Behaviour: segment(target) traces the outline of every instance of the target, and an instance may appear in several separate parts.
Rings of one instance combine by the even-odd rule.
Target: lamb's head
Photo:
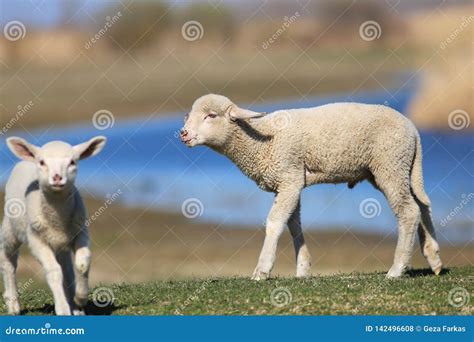
[[[74,146],[62,141],[52,141],[40,147],[34,145],[21,138],[13,137],[7,139],[7,144],[9,148],[18,158],[35,163],[37,167],[39,185],[43,191],[57,193],[62,192],[66,192],[72,188],[74,184],[77,172],[77,164],[79,160],[95,155],[101,151],[105,144],[106,138],[102,136],[97,136],[88,141]]]
[[[225,96],[213,94],[208,94],[197,99],[193,105],[190,113],[185,116],[184,125],[180,132],[181,141],[189,147],[193,147],[197,145],[205,145],[213,147],[220,147],[225,144],[235,125],[235,121],[261,117],[266,114],[252,111],[240,108]]]

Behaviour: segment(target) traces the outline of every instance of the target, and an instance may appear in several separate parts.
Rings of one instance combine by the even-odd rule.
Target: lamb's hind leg
[[[400,277],[406,271],[410,264],[413,252],[415,239],[417,228],[420,222],[420,209],[411,192],[408,175],[403,174],[397,175],[386,173],[387,177],[382,178],[376,176],[375,180],[378,186],[384,193],[398,221],[398,239],[392,266],[387,274],[387,278],[393,278]]]
[[[393,278],[399,277],[406,271],[410,264],[413,252],[416,232],[418,226],[420,222],[420,211],[418,206],[412,196],[407,197],[400,202],[393,205],[398,221],[398,239],[394,257],[394,262],[386,277]]]
[[[306,277],[310,275],[311,263],[311,257],[309,251],[305,242],[304,237],[301,226],[300,209],[300,200],[297,206],[291,216],[288,222],[288,226],[293,239],[296,257],[297,266],[296,275],[298,277]]]
[[[421,211],[421,222],[418,228],[418,232],[421,249],[422,252],[429,264],[434,273],[438,275],[442,269],[442,262],[441,262],[439,246],[436,240],[435,233],[432,221],[430,207],[418,201],[419,206]]]

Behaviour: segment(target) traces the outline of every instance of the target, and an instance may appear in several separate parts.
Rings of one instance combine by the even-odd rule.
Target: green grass
[[[434,276],[430,271],[424,270],[414,271],[398,280],[387,280],[384,273],[356,274],[358,273],[329,276],[313,277],[305,280],[285,278],[276,278],[261,282],[255,282],[245,278],[225,278],[198,280],[172,281],[164,281],[142,284],[127,284],[113,285],[106,288],[112,291],[115,299],[111,306],[100,308],[90,302],[87,309],[89,314],[137,315],[172,315],[176,314],[193,315],[349,315],[357,314],[364,315],[386,314],[391,315],[426,315],[439,314],[446,315],[473,314],[473,307],[470,301],[458,308],[449,304],[448,295],[453,288],[463,288],[472,294],[474,287],[473,279],[474,267],[450,268],[440,276]],[[21,295],[23,314],[53,314],[51,293],[45,288],[25,290]],[[281,289],[291,294],[291,302],[280,307],[272,304],[272,290]]]

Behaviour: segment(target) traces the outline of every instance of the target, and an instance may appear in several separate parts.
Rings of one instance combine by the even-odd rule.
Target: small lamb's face
[[[225,143],[227,132],[231,123],[229,117],[226,113],[232,104],[230,100],[222,96],[216,95],[208,95],[200,98],[194,102],[191,112],[185,118],[184,126],[181,130],[180,134],[182,142],[189,147],[200,145],[219,146]]]
[[[12,137],[7,140],[8,147],[18,158],[28,161],[34,162],[37,167],[39,185],[44,190],[54,192],[60,192],[70,190],[74,184],[77,172],[77,164],[79,160],[92,156],[100,152],[105,145],[106,137],[96,137],[84,143],[73,146],[61,141],[56,141],[50,142],[40,147],[31,144],[20,138]]]
[[[223,146],[232,130],[235,120],[261,117],[265,113],[258,113],[239,108],[231,101],[226,97],[214,94],[210,94],[201,97],[196,100],[193,105],[190,113],[185,117],[184,126],[180,132],[181,141],[189,147],[193,147],[199,145],[204,145],[216,147]]]

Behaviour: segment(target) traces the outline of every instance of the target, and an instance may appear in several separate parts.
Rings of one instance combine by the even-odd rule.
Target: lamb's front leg
[[[88,236],[87,231],[83,231],[76,239],[74,245],[74,265],[76,280],[76,284],[74,302],[78,307],[79,311],[75,312],[75,314],[84,314],[83,309],[86,305],[88,300],[89,288],[89,284],[88,280],[90,267],[91,253],[89,247],[89,240]]]
[[[298,204],[288,221],[288,226],[293,239],[296,257],[297,266],[296,275],[298,277],[307,277],[310,275],[311,263],[311,257],[307,245],[306,245],[301,226],[300,207],[300,201],[298,201]]]
[[[261,251],[257,266],[253,274],[252,280],[260,280],[268,278],[275,262],[277,246],[278,241],[291,215],[297,206],[301,191],[300,187],[295,186],[294,188],[288,188],[280,190],[276,195],[273,205],[267,218],[266,227],[266,234],[262,250]]]
[[[28,233],[28,242],[32,253],[41,264],[45,272],[47,282],[53,294],[55,306],[55,311],[57,315],[71,315],[71,310],[63,286],[63,274],[62,269],[56,258],[55,254],[48,244],[44,243],[35,233]]]

